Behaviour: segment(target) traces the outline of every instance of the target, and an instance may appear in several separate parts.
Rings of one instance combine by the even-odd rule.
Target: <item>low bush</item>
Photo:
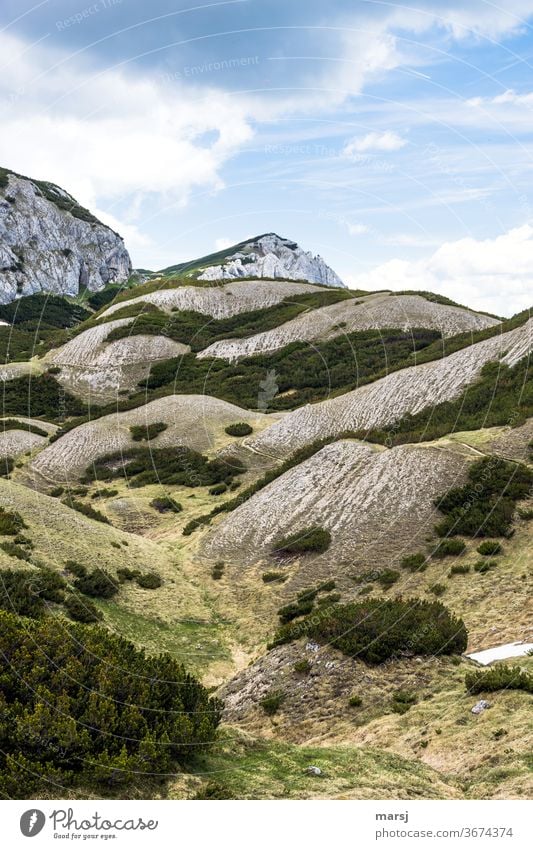
[[[460,575],[468,574],[470,571],[470,566],[463,564],[455,564],[450,568],[449,576],[461,574]]]
[[[88,571],[84,565],[72,560],[68,560],[65,564],[65,569],[77,577],[84,577],[87,575]]]
[[[317,600],[317,607],[324,607],[338,602],[341,598],[341,593],[331,593],[322,597]]]
[[[449,556],[457,556],[464,553],[466,550],[466,543],[462,540],[452,538],[448,538],[440,541],[437,546],[432,552],[432,557],[437,558],[443,558]]]
[[[296,673],[301,674],[307,674],[311,668],[311,664],[308,659],[303,659],[294,663],[293,668]]]
[[[18,544],[12,541],[5,541],[7,542],[0,543],[0,547],[8,556],[16,558],[23,561],[30,561],[31,557],[30,552],[26,550]]]
[[[85,575],[79,577],[74,581],[74,585],[79,592],[92,597],[108,599],[117,594],[119,588],[117,582],[108,571],[98,567]]]
[[[0,421],[0,431],[17,430],[24,430],[31,433],[45,437],[48,437],[48,432],[42,428],[34,424],[16,419],[4,419]]]
[[[63,486],[57,486],[52,489],[49,494],[51,497],[55,497],[56,498],[61,496],[64,492],[65,491]]]
[[[225,565],[223,561],[217,561],[214,565],[212,569],[211,575],[214,580],[220,580],[224,574]]]
[[[433,594],[438,597],[442,596],[446,591],[446,586],[440,583],[435,583],[429,587],[429,591]]]
[[[308,599],[310,600],[299,601],[290,603],[282,607],[278,611],[278,615],[281,623],[283,624],[288,623],[295,619],[306,615],[312,611],[314,606],[314,599]]]
[[[363,702],[362,698],[358,695],[354,694],[349,697],[348,702],[349,706],[352,707],[361,707],[363,703]]]
[[[0,507],[0,535],[17,535],[22,529],[26,529],[28,527],[18,512],[4,509],[6,508]]]
[[[135,580],[140,577],[142,573],[138,570],[131,569],[127,567],[119,567],[117,570],[117,576],[120,583],[124,583],[126,581],[130,581]]]
[[[79,594],[71,593],[66,596],[64,602],[64,606],[70,618],[75,621],[88,624],[96,622],[102,619],[102,614],[94,604],[88,598],[82,598]]]
[[[161,422],[156,422],[151,424],[139,425],[134,425],[130,426],[130,433],[133,441],[150,441],[156,437],[160,433],[164,431],[168,428],[168,424]]]
[[[64,503],[73,509],[91,519],[103,523],[110,524],[109,520],[101,511],[97,510],[90,505],[72,498],[67,498]]]
[[[46,611],[46,602],[61,603],[64,597],[65,582],[58,573],[47,569],[9,569],[0,572],[0,608],[19,615],[34,618],[40,618]]]
[[[467,633],[464,623],[438,601],[424,601],[417,599],[393,599],[373,598],[354,603],[334,606],[321,612],[321,616],[310,616],[300,622],[290,622],[281,626],[274,639],[273,646],[289,642],[305,636],[319,643],[326,643],[348,655],[357,656],[370,663],[380,663],[391,658],[409,655],[450,655],[464,652],[467,642]]]
[[[480,560],[475,563],[473,568],[475,572],[483,574],[487,572],[491,569],[492,565],[489,561],[484,560]]]
[[[394,712],[403,715],[417,702],[417,698],[415,694],[409,691],[403,690],[400,689],[393,694],[391,707]]]
[[[264,711],[268,715],[274,715],[278,711],[285,699],[285,694],[280,691],[272,691],[260,700],[260,704]]]
[[[91,499],[103,498],[110,498],[118,495],[119,490],[112,488],[101,488],[92,494]]]
[[[283,574],[282,572],[276,571],[270,571],[263,573],[262,578],[264,583],[282,582],[286,581],[288,576]]]
[[[222,494],[226,492],[228,488],[226,483],[220,483],[215,485],[209,489],[209,494],[213,496],[217,496]]]
[[[388,589],[394,585],[398,581],[400,574],[397,570],[387,569],[379,573],[377,580],[383,589]]]
[[[328,549],[331,542],[331,535],[329,531],[317,526],[311,526],[288,536],[279,538],[273,543],[273,553],[282,556],[287,556],[311,552],[316,553],[320,553],[324,552]]]
[[[402,558],[400,566],[405,569],[412,572],[422,572],[426,570],[428,565],[427,557],[421,553],[416,553]]]
[[[162,496],[154,498],[150,502],[150,506],[152,507],[160,513],[165,513],[169,512],[178,513],[182,511],[183,509],[182,505],[170,496]]]
[[[14,462],[14,458],[9,456],[5,456],[0,459],[0,477],[8,478],[13,470],[15,464]]]
[[[462,534],[471,537],[485,537],[506,536],[510,534],[516,502],[527,496],[533,484],[533,472],[521,464],[493,458],[483,458],[469,468],[469,482],[463,487],[452,489],[434,503],[446,517],[436,528],[438,535],[444,537]]]
[[[239,423],[232,424],[226,427],[225,430],[226,434],[236,437],[241,437],[246,436],[252,433],[253,429],[248,423],[242,422],[237,422]]]
[[[477,670],[466,674],[465,679],[465,685],[468,692],[476,694],[478,693],[509,689],[516,690],[522,690],[529,693],[533,693],[533,674],[527,671],[523,670],[518,666],[511,666],[504,664],[499,664],[487,670]]]
[[[158,588],[162,585],[163,581],[159,574],[153,572],[149,573],[145,573],[141,574],[136,577],[136,582],[141,588],[146,589],[154,589]]]
[[[478,546],[477,551],[480,554],[484,556],[494,556],[499,555],[502,551],[502,547],[500,542],[491,540],[486,540]]]

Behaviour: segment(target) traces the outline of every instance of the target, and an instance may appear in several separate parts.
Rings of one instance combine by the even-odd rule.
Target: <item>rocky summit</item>
[[[112,282],[120,283],[126,281],[131,273],[131,260],[121,237],[78,204],[69,193],[52,183],[27,178],[0,168],[0,303],[7,303],[18,297],[39,292],[51,292],[64,295],[77,295],[82,287],[95,292]]]
[[[281,237],[274,233],[269,233],[255,238],[236,246],[232,253],[227,253],[221,263],[207,266],[197,278],[203,280],[232,279],[255,277],[264,278],[279,278],[287,280],[301,280],[333,287],[346,287],[341,279],[324,261],[320,256],[304,250],[296,243]]]

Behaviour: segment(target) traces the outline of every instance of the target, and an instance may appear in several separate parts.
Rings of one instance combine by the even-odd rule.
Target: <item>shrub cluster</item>
[[[272,691],[260,700],[260,704],[264,711],[268,715],[274,715],[280,708],[286,697],[284,693],[278,690]]]
[[[440,541],[432,552],[432,557],[440,559],[449,556],[457,556],[463,554],[466,550],[466,543],[462,540],[451,538],[447,538]]]
[[[133,441],[149,441],[155,438],[160,433],[164,431],[168,428],[168,425],[162,422],[154,422],[154,423],[142,425],[134,425],[130,426],[130,433]]]
[[[94,625],[68,624],[51,617],[36,621],[23,619],[0,611],[0,656],[11,658],[3,670],[1,703],[3,726],[10,733],[4,734],[0,756],[0,794],[5,798],[35,798],[47,793],[51,786],[74,788],[100,787],[99,793],[127,795],[139,779],[166,773],[179,761],[181,768],[192,761],[198,750],[214,741],[220,718],[220,704],[168,654],[149,656],[126,640]]]
[[[71,618],[75,621],[88,624],[96,622],[102,619],[102,614],[94,604],[87,598],[83,598],[79,595],[75,593],[69,593],[64,600],[64,607]]]
[[[303,591],[297,595],[296,600],[282,607],[278,611],[278,615],[282,624],[288,623],[297,618],[308,614],[313,610],[316,598],[322,593],[329,592],[336,587],[333,579]]]
[[[317,526],[310,526],[285,537],[281,537],[274,541],[272,548],[274,554],[280,556],[287,556],[310,552],[321,553],[327,550],[331,542],[331,535],[329,531]]]
[[[155,498],[150,501],[150,506],[161,513],[165,513],[169,512],[178,513],[182,511],[182,505],[173,498],[169,496],[161,496]]]
[[[300,622],[285,624],[276,634],[273,645],[278,645],[306,636],[320,643],[330,644],[348,655],[356,655],[370,663],[380,663],[390,658],[408,655],[433,655],[462,653],[467,645],[467,633],[464,623],[439,602],[397,598],[393,600],[379,598],[343,605],[337,605],[316,615],[311,615]]]
[[[504,689],[522,690],[529,693],[533,693],[533,675],[517,666],[511,666],[504,664],[499,664],[487,670],[478,670],[468,673],[465,677],[465,683],[467,690],[471,693],[491,692]]]
[[[58,573],[47,569],[9,569],[0,572],[0,609],[27,617],[40,618],[46,611],[46,602],[62,603],[64,599],[65,581]]]
[[[74,585],[79,592],[92,597],[108,599],[117,594],[119,588],[117,582],[109,572],[99,567],[81,576],[74,581]]]
[[[452,489],[434,503],[446,517],[436,528],[438,534],[443,537],[461,534],[472,537],[509,536],[517,501],[527,496],[533,484],[533,472],[523,465],[491,457],[483,459],[473,464],[468,471],[469,482],[463,487]]]
[[[225,429],[226,434],[236,437],[241,437],[246,436],[252,433],[253,429],[248,423],[244,422],[240,422],[229,425]]]

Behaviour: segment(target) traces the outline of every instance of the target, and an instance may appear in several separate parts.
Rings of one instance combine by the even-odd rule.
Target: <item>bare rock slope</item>
[[[533,350],[533,318],[514,330],[477,343],[442,359],[394,372],[384,378],[328,401],[300,408],[290,413],[263,433],[245,443],[250,450],[276,457],[285,457],[301,447],[317,439],[332,436],[346,430],[368,429],[392,424],[407,413],[415,414],[428,406],[456,398],[464,388],[478,377],[484,364],[501,358],[502,363],[512,366]]]
[[[229,424],[244,421],[259,429],[270,421],[268,416],[249,412],[219,399],[200,395],[165,396],[130,411],[108,415],[82,425],[69,432],[42,451],[34,460],[30,470],[38,479],[52,483],[60,481],[76,480],[93,461],[109,453],[139,447],[139,443],[131,440],[130,426],[162,422],[168,425],[167,429],[149,442],[153,449],[183,445],[202,452],[212,449],[222,437],[224,442],[229,441],[223,430]]]
[[[76,296],[82,286],[97,291],[110,282],[123,282],[129,278],[132,262],[120,236],[78,205],[74,198],[61,188],[53,184],[25,178],[0,168],[0,303],[6,303],[20,296],[42,291]]]
[[[414,295],[395,296],[388,292],[367,296],[359,300],[348,300],[306,312],[294,319],[271,330],[243,339],[229,339],[216,342],[200,353],[199,357],[217,357],[233,361],[243,357],[276,350],[296,341],[314,341],[363,330],[387,328],[399,328],[405,331],[415,328],[426,328],[440,331],[445,338],[466,331],[475,331],[497,325],[499,321],[486,315],[458,307],[431,302],[422,296]]]

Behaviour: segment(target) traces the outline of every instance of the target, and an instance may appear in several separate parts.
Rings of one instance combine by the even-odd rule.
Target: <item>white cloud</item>
[[[508,316],[533,305],[533,225],[527,224],[513,229],[493,239],[479,240],[467,238],[445,243],[431,255],[419,261],[392,259],[366,273],[350,276],[350,286],[369,290],[386,289],[399,290],[410,289],[427,290],[443,294],[477,309]]]
[[[347,226],[348,232],[353,236],[357,236],[367,234],[369,233],[370,229],[368,226],[362,223],[358,222],[359,223],[348,223]]]
[[[402,149],[408,142],[396,133],[391,131],[385,131],[383,132],[371,132],[362,137],[356,137],[350,140],[343,149],[342,154],[346,157],[350,157],[355,154],[375,151],[390,152]]]
[[[533,93],[518,94],[515,90],[509,89],[503,93],[492,97],[478,97],[472,98],[467,101],[468,106],[480,107],[485,107],[494,105],[499,106],[510,106],[517,107],[521,109],[525,107],[529,109],[533,108]]]

